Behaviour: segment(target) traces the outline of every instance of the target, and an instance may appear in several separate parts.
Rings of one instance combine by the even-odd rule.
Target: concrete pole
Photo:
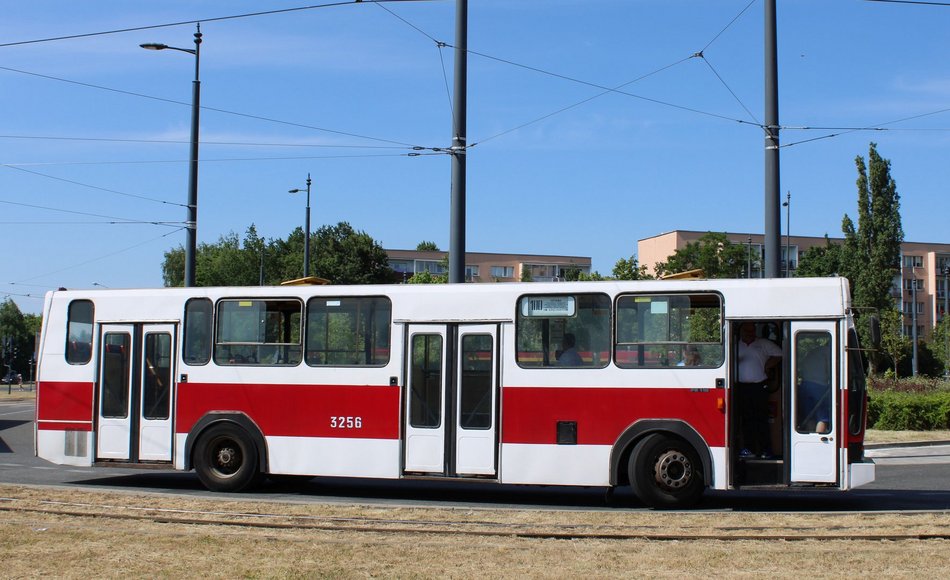
[[[456,31],[454,85],[454,93],[451,180],[450,229],[449,263],[448,282],[453,283],[461,283],[465,282],[466,200],[466,122],[467,62],[467,22],[468,4],[467,0],[456,0]]]
[[[764,236],[764,277],[769,278],[779,277],[781,227],[780,222],[780,190],[778,88],[777,53],[776,0],[765,0],[765,129],[766,133],[765,146],[765,213]]]

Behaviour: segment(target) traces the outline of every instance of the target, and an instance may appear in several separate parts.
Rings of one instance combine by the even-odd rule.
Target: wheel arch
[[[197,421],[189,432],[185,445],[185,470],[190,470],[194,468],[193,457],[194,445],[209,428],[219,424],[228,423],[238,426],[248,433],[258,452],[258,472],[267,474],[268,461],[266,440],[257,424],[245,413],[238,411],[214,411],[206,414]]]
[[[615,486],[628,483],[627,468],[631,452],[638,442],[648,435],[654,433],[664,433],[673,435],[682,439],[691,445],[701,460],[703,471],[704,484],[709,487],[712,482],[712,459],[709,447],[699,433],[690,425],[684,421],[675,419],[643,419],[635,422],[626,428],[611,448],[609,481],[611,486]]]

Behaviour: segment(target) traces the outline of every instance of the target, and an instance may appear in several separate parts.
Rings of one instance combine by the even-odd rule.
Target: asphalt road
[[[33,456],[33,401],[0,402],[0,483],[62,486],[88,489],[121,490],[208,497],[232,496],[250,500],[408,505],[441,505],[455,507],[518,507],[522,508],[639,510],[644,509],[625,488],[618,489],[609,501],[603,488],[508,486],[486,483],[387,481],[339,478],[302,479],[290,482],[269,482],[253,493],[231,494],[212,494],[203,488],[194,473],[168,470],[143,470],[120,468],[79,468],[54,465]],[[848,492],[814,490],[706,492],[698,510],[822,512],[833,511],[871,512],[913,510],[950,510],[950,445],[875,448],[869,452],[878,464],[876,482]]]

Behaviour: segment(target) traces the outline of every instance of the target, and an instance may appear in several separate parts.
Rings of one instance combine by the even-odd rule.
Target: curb
[[[935,446],[950,445],[950,440],[928,440],[926,441],[914,441],[890,443],[879,443],[871,444],[865,443],[865,449],[885,449],[911,447],[926,447]]]

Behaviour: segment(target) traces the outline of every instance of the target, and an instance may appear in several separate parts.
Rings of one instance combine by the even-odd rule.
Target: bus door
[[[499,397],[498,380],[498,329],[496,325],[410,325],[407,335],[406,387],[404,421],[404,472],[448,476],[495,476],[497,472],[497,410]]]
[[[791,482],[833,483],[837,481],[838,467],[838,444],[836,440],[838,430],[839,378],[838,341],[837,324],[833,322],[791,322],[791,359],[792,387],[790,391],[790,424]]]
[[[100,329],[100,355],[97,388],[97,422],[96,427],[97,459],[135,462],[146,461],[171,461],[172,435],[171,402],[173,390],[175,339],[175,326],[170,324],[103,324]]]

